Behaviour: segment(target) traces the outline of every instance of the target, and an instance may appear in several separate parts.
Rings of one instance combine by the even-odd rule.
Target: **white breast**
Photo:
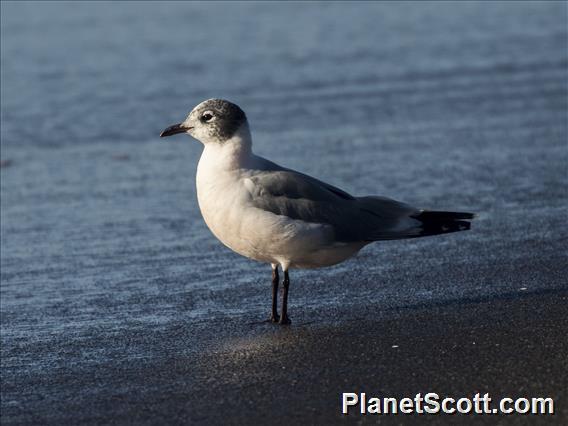
[[[199,162],[196,180],[199,207],[206,223],[215,236],[225,245],[241,255],[263,262],[280,264],[283,268],[294,267],[307,268],[325,266],[341,262],[359,250],[364,244],[333,243],[333,230],[330,225],[311,223],[293,219],[256,208],[251,204],[249,178],[254,171],[243,167],[227,167],[227,163],[222,161],[224,153],[217,147],[206,147]]]

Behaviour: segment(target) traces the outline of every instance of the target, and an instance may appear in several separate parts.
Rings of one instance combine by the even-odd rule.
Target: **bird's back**
[[[201,210],[208,225],[216,236],[230,248],[248,257],[273,262],[276,257],[286,257],[290,263],[300,263],[294,257],[312,258],[316,252],[326,251],[325,256],[319,256],[314,262],[329,262],[323,266],[341,261],[372,241],[412,238],[468,229],[470,214],[446,212],[439,214],[424,211],[389,198],[376,196],[355,197],[340,189],[305,174],[286,168],[256,155],[252,155],[238,168],[227,170],[212,167],[207,170],[200,164],[197,177],[198,195]],[[341,255],[335,252],[341,249]]]

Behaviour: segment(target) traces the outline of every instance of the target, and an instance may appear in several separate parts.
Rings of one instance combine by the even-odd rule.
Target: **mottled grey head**
[[[163,137],[179,133],[187,133],[203,143],[222,143],[234,136],[239,129],[248,122],[245,114],[240,107],[226,100],[218,99],[210,99],[201,103],[194,108],[183,122],[169,127],[162,132],[160,136]]]

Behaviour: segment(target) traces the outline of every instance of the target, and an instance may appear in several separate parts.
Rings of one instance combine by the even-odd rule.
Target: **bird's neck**
[[[234,170],[245,167],[252,155],[252,140],[249,125],[246,123],[239,128],[231,138],[221,143],[210,143],[206,144],[200,160],[200,167],[205,167],[209,169]]]

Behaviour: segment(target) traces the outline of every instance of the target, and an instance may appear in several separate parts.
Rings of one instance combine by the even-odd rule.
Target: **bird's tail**
[[[474,219],[475,215],[473,213],[461,212],[435,211],[428,211],[424,210],[411,217],[421,222],[421,228],[418,235],[416,237],[435,235],[462,231],[469,230],[471,226],[470,220]]]
[[[420,210],[403,203],[383,197],[358,197],[358,201],[362,219],[360,223],[365,241],[393,240],[422,237],[468,230],[471,226],[470,221],[475,217],[474,213]]]

